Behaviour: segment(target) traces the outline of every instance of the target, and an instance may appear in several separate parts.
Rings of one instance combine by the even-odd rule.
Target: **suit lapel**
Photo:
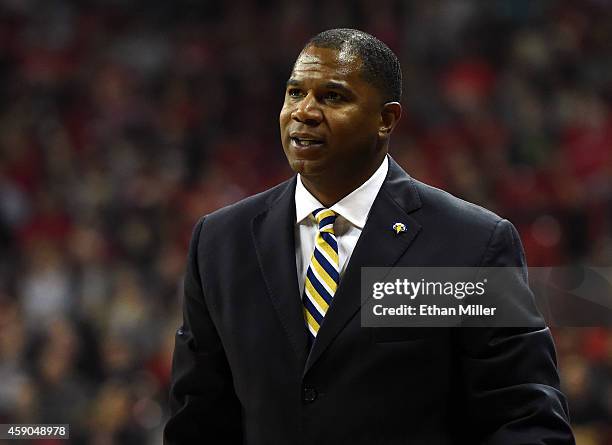
[[[295,203],[294,199],[295,181],[295,176],[287,185],[279,198],[271,204],[269,208],[254,218],[252,224],[252,232],[259,262],[269,295],[284,328],[295,351],[300,365],[305,363],[307,352],[307,335],[297,279],[294,230],[295,220]]]
[[[390,157],[389,173],[372,207],[366,224],[350,259],[349,263],[320,329],[311,351],[308,357],[304,373],[312,366],[338,334],[357,312],[361,306],[361,267],[393,267],[417,235],[421,228],[420,224],[408,214],[420,207],[420,200],[411,179]],[[407,231],[397,234],[393,231],[393,224],[397,222],[404,223]]]

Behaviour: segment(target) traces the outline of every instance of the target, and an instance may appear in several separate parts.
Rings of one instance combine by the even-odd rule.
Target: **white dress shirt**
[[[330,209],[338,215],[334,225],[334,230],[338,243],[340,276],[342,277],[354,249],[365,225],[372,205],[387,175],[388,169],[388,160],[386,156],[380,166],[368,180],[355,190],[332,206]],[[296,218],[295,234],[296,262],[300,295],[303,293],[305,277],[314,249],[315,238],[318,231],[318,226],[315,219],[312,215],[313,211],[324,206],[304,187],[299,173],[298,175],[295,192]]]

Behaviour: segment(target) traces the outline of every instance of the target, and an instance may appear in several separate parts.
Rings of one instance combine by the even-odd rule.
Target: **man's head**
[[[287,85],[284,104],[279,118],[283,148],[293,170],[300,173],[304,183],[309,190],[316,189],[326,192],[337,190],[341,197],[365,181],[381,163],[387,151],[389,137],[401,115],[401,71],[397,58],[386,45],[367,33],[348,29],[338,29],[323,32],[311,39],[297,58]]]
[[[399,61],[396,56],[387,45],[373,36],[362,31],[351,29],[331,29],[320,33],[312,38],[305,46],[303,51],[311,46],[333,49],[357,56],[362,60],[361,71],[362,78],[380,91],[384,102],[400,102],[402,91],[402,75]]]

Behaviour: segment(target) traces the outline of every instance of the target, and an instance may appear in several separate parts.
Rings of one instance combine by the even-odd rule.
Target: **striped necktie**
[[[339,284],[339,268],[338,245],[333,226],[337,216],[331,209],[320,208],[312,212],[318,224],[318,231],[315,241],[315,247],[306,274],[303,299],[305,316],[308,328],[311,346],[316,337],[325,315],[331,303]]]

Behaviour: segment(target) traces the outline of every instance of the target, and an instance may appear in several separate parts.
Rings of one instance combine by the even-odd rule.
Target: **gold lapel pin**
[[[393,224],[392,228],[396,234],[396,235],[402,232],[408,231],[404,223],[397,222]]]

